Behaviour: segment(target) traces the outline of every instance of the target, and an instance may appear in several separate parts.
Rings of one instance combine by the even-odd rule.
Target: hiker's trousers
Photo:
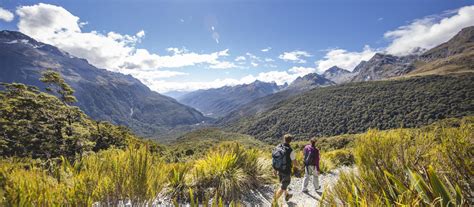
[[[303,191],[307,190],[307,186],[310,179],[311,176],[312,178],[312,182],[315,189],[316,190],[318,190],[320,186],[319,185],[319,180],[318,171],[314,165],[307,165],[309,166],[305,166],[305,174],[304,176],[302,189]]]

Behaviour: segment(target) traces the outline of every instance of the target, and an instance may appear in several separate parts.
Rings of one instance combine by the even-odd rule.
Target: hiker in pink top
[[[307,187],[310,177],[312,177],[313,184],[316,191],[320,190],[319,179],[318,175],[319,175],[320,170],[319,165],[320,156],[319,149],[315,147],[315,140],[314,138],[310,140],[310,144],[309,144],[305,146],[303,151],[304,157],[305,173],[304,177],[303,182],[302,192],[307,193],[308,191]]]

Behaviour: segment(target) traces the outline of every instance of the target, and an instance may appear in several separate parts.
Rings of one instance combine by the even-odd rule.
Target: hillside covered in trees
[[[112,147],[123,148],[133,141],[140,142],[127,128],[116,126],[107,122],[95,121],[88,117],[77,107],[71,105],[77,100],[73,95],[74,90],[67,84],[57,72],[47,71],[40,80],[49,86],[45,89],[51,93],[41,92],[39,88],[18,83],[7,84],[3,82],[0,92],[0,135],[0,156],[7,157],[15,156],[20,157],[43,158],[48,159],[63,156],[69,159],[73,160],[89,152],[102,150]]]
[[[404,127],[416,127],[429,124],[435,121],[449,117],[460,117],[474,114],[474,75],[468,73],[463,75],[451,76],[430,76],[388,81],[381,81],[354,83],[322,88],[317,88],[305,93],[281,102],[264,112],[256,115],[242,118],[237,122],[229,127],[231,130],[255,136],[260,140],[271,141],[277,141],[284,133],[291,133],[303,138],[362,132],[370,128],[385,129]]]

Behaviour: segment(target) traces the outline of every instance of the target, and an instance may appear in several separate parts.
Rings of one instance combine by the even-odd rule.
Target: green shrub
[[[350,149],[337,149],[339,150],[328,151],[330,152],[322,153],[321,156],[323,158],[329,160],[333,163],[335,167],[344,166],[342,165],[348,166],[352,165],[355,163],[353,154]]]

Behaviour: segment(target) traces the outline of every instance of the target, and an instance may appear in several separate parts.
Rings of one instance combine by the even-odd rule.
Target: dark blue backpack
[[[272,154],[272,166],[276,171],[283,172],[288,170],[291,164],[291,163],[288,162],[289,158],[289,153],[291,153],[290,148],[286,146],[283,144],[279,144],[273,149]]]

